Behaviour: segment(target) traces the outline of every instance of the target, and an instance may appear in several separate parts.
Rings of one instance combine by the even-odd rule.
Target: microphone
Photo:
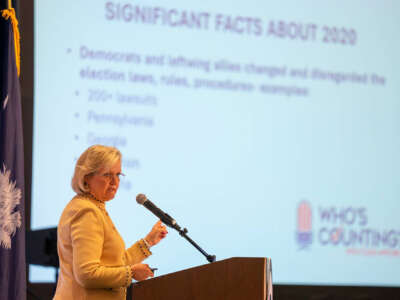
[[[145,196],[147,195],[141,194],[137,194],[136,199],[137,203],[140,204],[144,206],[160,219],[164,224],[177,230],[180,231],[180,227],[174,219],[166,213],[164,212],[160,209]]]
[[[188,230],[185,227],[182,231],[181,228],[173,218],[166,213],[165,213],[154,204],[143,194],[139,194],[135,197],[138,204],[142,204],[144,206],[160,219],[164,224],[177,230],[181,236],[185,238],[188,241],[198,250],[205,256],[207,260],[211,263],[216,261],[216,256],[208,254],[187,235]]]

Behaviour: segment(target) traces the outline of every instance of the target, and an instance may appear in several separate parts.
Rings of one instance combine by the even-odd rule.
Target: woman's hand
[[[154,275],[152,271],[148,265],[139,263],[140,264],[131,265],[131,269],[133,278],[138,281],[141,281],[146,279],[149,277],[154,277]]]
[[[161,220],[154,225],[152,229],[145,238],[145,240],[150,244],[148,245],[153,246],[159,243],[161,239],[165,238],[168,232],[165,226],[162,224]]]

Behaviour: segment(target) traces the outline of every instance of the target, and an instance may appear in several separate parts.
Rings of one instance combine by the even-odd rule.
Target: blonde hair
[[[109,146],[97,145],[93,145],[83,152],[79,158],[76,164],[74,174],[71,183],[72,189],[78,194],[89,193],[89,188],[85,181],[85,177],[94,173],[102,169],[109,169],[119,160],[123,157],[119,150],[114,147]]]

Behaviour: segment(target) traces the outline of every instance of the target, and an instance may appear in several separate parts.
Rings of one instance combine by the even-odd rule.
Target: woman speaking
[[[119,150],[113,147],[96,145],[88,148],[80,157],[77,162],[72,180],[72,187],[76,194],[74,198],[67,204],[61,216],[58,226],[58,252],[60,264],[60,271],[54,300],[63,300],[68,299],[81,300],[126,299],[126,289],[133,279],[141,281],[154,275],[148,265],[140,263],[151,254],[150,247],[155,245],[168,234],[166,228],[160,221],[156,223],[146,237],[138,241],[126,250],[123,240],[114,225],[106,210],[106,202],[113,199],[118,189],[121,175],[121,154]]]

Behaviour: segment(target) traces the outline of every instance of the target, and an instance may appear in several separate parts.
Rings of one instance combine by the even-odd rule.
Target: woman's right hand
[[[154,277],[154,275],[152,271],[148,265],[139,263],[140,264],[137,264],[131,265],[131,269],[133,277],[135,280],[140,281],[147,279],[149,277]]]

